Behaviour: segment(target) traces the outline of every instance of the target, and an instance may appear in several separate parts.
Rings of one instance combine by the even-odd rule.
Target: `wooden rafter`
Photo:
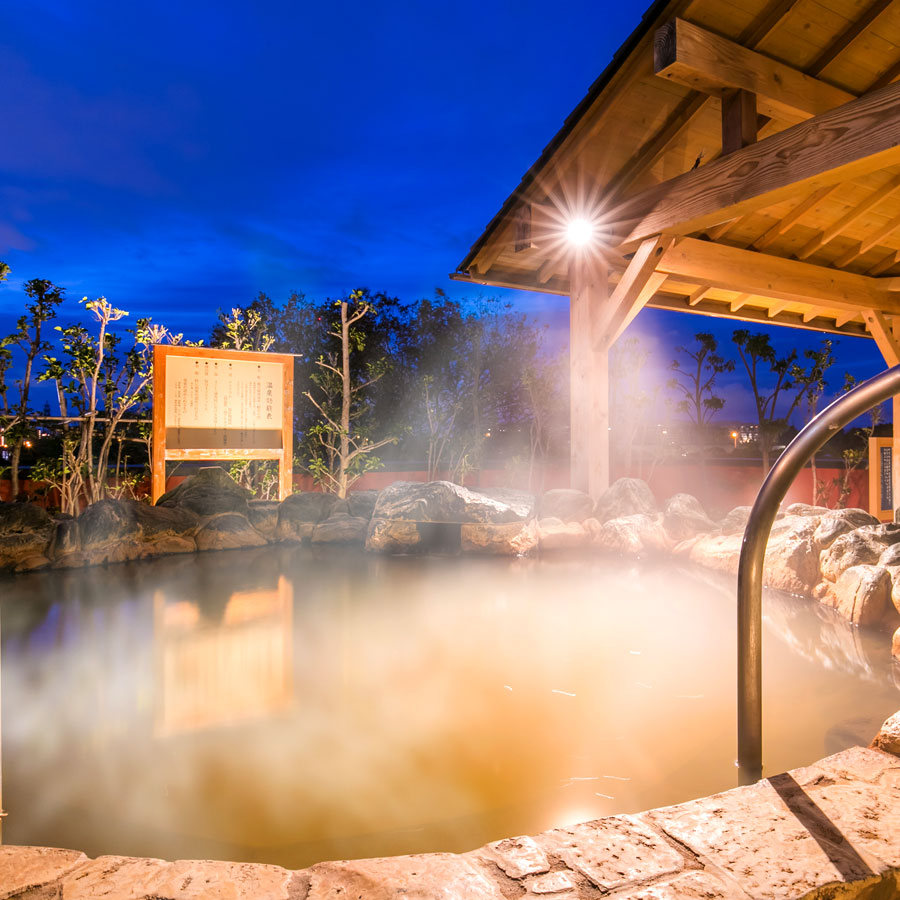
[[[893,0],[875,0],[862,16],[851,23],[845,31],[828,47],[821,54],[809,67],[809,72],[813,75],[818,75],[870,27],[892,4]]]
[[[748,302],[751,296],[751,293],[740,293],[730,301],[729,307],[731,312],[736,312],[745,306]]]
[[[834,239],[878,204],[900,188],[900,176],[897,176],[850,209],[838,220],[808,242],[797,254],[798,258],[805,259]]]
[[[658,76],[714,96],[721,96],[727,90],[743,90],[757,95],[757,110],[770,117],[793,116],[813,117],[854,99],[855,95],[829,84],[681,19],[674,19],[658,30],[654,43],[654,68]]]
[[[900,86],[895,84],[860,98],[702,167],[633,195],[608,213],[610,224],[632,220],[622,242],[626,248],[664,231],[687,233],[745,213],[781,202],[803,191],[812,191],[900,163]]]
[[[877,263],[868,270],[867,274],[871,276],[877,276],[882,274],[894,266],[900,263],[900,250],[892,250],[887,254]]]
[[[834,265],[839,268],[843,268],[873,248],[900,228],[900,215],[894,217],[866,239],[858,243],[835,261]]]
[[[840,309],[874,308],[887,313],[900,314],[900,298],[890,294],[876,279],[806,263],[690,238],[680,238],[662,254],[656,269],[666,274],[728,290],[738,291],[775,299]]]
[[[752,247],[761,250],[773,243],[778,237],[786,232],[790,227],[801,219],[803,215],[815,207],[822,200],[837,188],[839,184],[830,184],[816,191],[800,203],[794,206],[791,212],[778,221],[767,231],[753,242]]]

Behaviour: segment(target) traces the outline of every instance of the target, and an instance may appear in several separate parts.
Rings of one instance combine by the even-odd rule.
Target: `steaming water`
[[[735,786],[734,587],[686,572],[606,561],[368,558],[355,551],[315,556],[308,550],[264,548],[97,569],[23,576],[1,582],[4,838],[7,843],[64,846],[102,853],[265,861],[297,868],[322,859],[473,848],[487,841],[611,814],[667,804]],[[768,773],[799,765],[870,738],[900,701],[892,676],[888,633],[856,630],[813,604],[781,597],[767,598],[765,642],[765,759]]]

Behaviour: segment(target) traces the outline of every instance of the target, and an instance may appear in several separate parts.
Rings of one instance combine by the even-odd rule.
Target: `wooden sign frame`
[[[893,522],[895,504],[893,494],[893,438],[870,437],[868,465],[869,479],[869,513],[883,522]]]
[[[198,460],[207,461],[243,459],[254,460],[276,460],[279,465],[279,499],[283,501],[292,491],[293,463],[293,375],[294,359],[293,355],[159,344],[153,347],[153,431],[151,469],[151,493],[154,504],[165,491],[167,461]],[[168,431],[172,424],[166,422],[168,360],[172,357],[185,357],[218,363],[255,363],[278,364],[282,368],[280,408],[281,418],[279,447],[173,447],[167,445]],[[237,429],[222,427],[222,432],[242,433]]]

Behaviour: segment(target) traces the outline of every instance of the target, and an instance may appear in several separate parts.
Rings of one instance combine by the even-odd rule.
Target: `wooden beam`
[[[869,331],[874,339],[888,366],[892,367],[900,364],[900,343],[894,335],[891,325],[882,313],[874,309],[866,309],[863,314],[864,320]]]
[[[774,0],[761,16],[751,22],[737,38],[737,43],[747,47],[756,47],[777,27],[793,8],[798,0]]]
[[[770,306],[767,311],[768,318],[774,318],[786,309],[788,305],[788,301],[778,301]]]
[[[824,310],[814,306],[802,313],[802,319],[804,323],[809,323],[822,316]]]
[[[867,238],[859,242],[834,262],[835,267],[841,268],[849,264],[859,257],[865,254],[883,240],[900,229],[900,215],[896,216]]]
[[[681,19],[675,19],[658,30],[654,42],[654,68],[657,75],[690,88],[715,96],[721,96],[728,90],[741,90],[756,94],[758,111],[772,118],[802,116],[809,119],[855,98],[854,94],[828,84],[786,65]]]
[[[748,293],[741,293],[730,301],[730,312],[736,312],[745,306],[752,295]]]
[[[710,228],[706,229],[706,233],[712,241],[717,241],[722,237],[734,226],[738,223],[740,217],[734,217],[736,218],[731,218]]]
[[[894,297],[876,279],[802,262],[689,238],[679,238],[661,257],[657,265],[657,271],[683,279],[727,290],[738,291],[775,299],[845,309],[873,308],[892,314],[900,314],[900,297]]]
[[[841,328],[856,316],[856,313],[852,311],[844,311],[835,317],[835,328]]]
[[[811,74],[818,75],[835,59],[844,51],[890,7],[894,0],[874,0],[863,15],[851,22],[848,28],[828,47],[821,54],[809,67]]]
[[[884,185],[848,211],[838,220],[807,243],[797,254],[798,258],[805,259],[845,231],[849,227],[882,201],[900,188],[900,175],[889,181]]]
[[[724,156],[756,142],[757,138],[757,111],[756,94],[743,90],[728,91],[722,96],[721,107],[721,155]]]
[[[639,192],[609,211],[605,219],[613,226],[627,224],[622,242],[626,250],[654,235],[664,232],[690,233],[729,218],[786,200],[800,192],[810,192],[900,163],[900,85],[893,84],[733,153],[707,165]]]
[[[597,349],[609,348],[642,308],[647,299],[655,293],[666,279],[666,275],[655,272],[656,264],[664,252],[672,245],[674,238],[666,235],[644,241],[629,262],[628,266],[610,295],[608,303],[601,317],[597,337]]]
[[[596,497],[609,486],[609,410],[608,355],[605,349],[597,350],[600,319],[608,301],[608,273],[604,261],[597,254],[581,253],[573,257],[570,264],[570,485]]]
[[[536,273],[536,280],[539,285],[546,284],[555,273],[559,265],[559,260],[551,258],[543,262]]]

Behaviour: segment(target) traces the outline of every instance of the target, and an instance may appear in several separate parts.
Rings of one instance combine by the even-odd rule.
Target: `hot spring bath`
[[[326,859],[474,848],[496,838],[684,800],[736,785],[734,584],[710,582],[687,570],[601,559],[388,558],[278,546],[3,579],[2,584],[2,706],[4,843],[78,848],[91,855],[110,854],[261,861],[296,868]],[[765,766],[771,774],[870,739],[898,704],[886,634],[853,628],[816,604],[770,595],[765,604]]]

